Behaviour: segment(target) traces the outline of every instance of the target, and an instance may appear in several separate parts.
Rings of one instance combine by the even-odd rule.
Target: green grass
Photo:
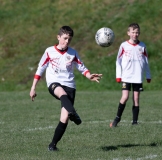
[[[0,91],[21,91],[30,88],[34,74],[36,70],[39,61],[46,48],[57,43],[56,36],[59,28],[64,25],[70,25],[74,30],[74,37],[70,46],[77,50],[81,58],[87,67],[92,72],[98,72],[104,74],[100,87],[95,85],[89,85],[88,81],[83,81],[80,73],[76,72],[76,78],[80,80],[77,82],[78,90],[86,90],[87,88],[94,91],[96,90],[114,90],[118,89],[118,85],[115,82],[115,61],[119,46],[122,42],[128,39],[128,37],[126,33],[128,25],[133,22],[138,22],[141,27],[141,31],[140,40],[145,42],[147,47],[153,83],[148,86],[148,90],[162,90],[162,72],[161,68],[162,54],[162,47],[161,43],[162,39],[162,23],[161,19],[162,11],[162,0],[91,0],[87,1],[79,0],[69,0],[63,1],[45,0],[0,0],[0,50]],[[104,26],[113,29],[115,36],[115,40],[112,46],[105,48],[98,46],[95,41],[95,34],[97,30]],[[41,88],[45,89],[44,81],[41,83]]]
[[[97,92],[79,91],[76,95],[75,106],[83,121],[83,123],[78,126],[71,122],[70,121],[66,132],[62,139],[58,144],[59,152],[48,152],[47,147],[50,142],[55,128],[58,123],[60,111],[60,102],[56,100],[46,91],[38,91],[38,95],[33,103],[30,99],[29,93],[25,91],[26,92],[0,92],[0,138],[1,145],[0,146],[0,160],[44,160],[48,159],[63,160],[150,160],[148,159],[158,160],[162,160],[162,139],[161,135],[162,131],[161,106],[162,106],[161,95],[161,91],[146,91],[141,94],[141,101],[140,106],[141,106],[139,118],[140,125],[136,126],[131,125],[132,114],[131,113],[132,104],[131,99],[128,101],[127,106],[123,114],[122,120],[117,128],[109,128],[109,124],[114,118],[117,110],[117,106],[121,95],[120,91]]]

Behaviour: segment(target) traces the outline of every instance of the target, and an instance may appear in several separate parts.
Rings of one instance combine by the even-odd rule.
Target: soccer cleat
[[[58,148],[54,145],[50,144],[48,148],[48,151],[58,151]]]
[[[114,121],[111,123],[110,124],[111,129],[113,127],[117,127],[117,123],[119,122],[116,121]]]
[[[78,125],[81,124],[82,121],[81,120],[79,116],[76,112],[70,112],[68,115],[70,120],[74,122],[74,123]]]
[[[114,121],[111,123],[110,124],[111,129],[113,127],[117,127],[117,125],[120,121],[120,118],[116,117]]]
[[[138,125],[138,122],[132,122],[132,125]]]

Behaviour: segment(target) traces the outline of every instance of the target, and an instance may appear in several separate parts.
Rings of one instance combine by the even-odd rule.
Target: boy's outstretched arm
[[[102,74],[90,74],[90,73],[89,71],[86,75],[87,78],[92,81],[95,81],[99,83],[100,79],[102,78]]]

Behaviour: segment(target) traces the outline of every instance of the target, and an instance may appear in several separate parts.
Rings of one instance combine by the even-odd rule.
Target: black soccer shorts
[[[141,83],[132,83],[122,82],[122,90],[127,90],[131,91],[132,88],[133,90],[134,91],[140,92],[143,91],[143,84]]]
[[[59,83],[52,83],[48,88],[49,91],[52,96],[59,100],[60,100],[54,93],[55,88],[59,86],[62,87],[67,94],[68,97],[72,104],[73,105],[74,104],[76,89],[75,88],[71,88],[66,86],[64,86]]]

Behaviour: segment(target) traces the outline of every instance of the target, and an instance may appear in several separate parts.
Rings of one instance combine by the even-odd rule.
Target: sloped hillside
[[[140,40],[146,42],[148,53],[149,51],[150,66],[153,79],[151,84],[144,86],[148,90],[158,90],[162,89],[162,72],[161,68],[162,52],[162,23],[161,19],[162,11],[162,0],[102,0],[104,1],[94,0],[85,1],[79,0],[61,0],[57,1],[53,0],[33,0],[6,0],[8,1],[0,0],[0,80],[0,91],[25,90],[29,90],[30,88],[37,65],[44,51],[47,47],[57,43],[56,36],[59,28],[63,25],[69,25],[74,29],[75,35],[71,44],[72,47],[79,51],[80,56],[88,68],[93,72],[103,73],[103,78],[99,85],[88,81],[76,70],[77,90],[114,90],[119,89],[119,85],[115,81],[115,62],[116,56],[120,43],[128,38],[126,34],[127,26],[133,22],[138,22],[141,27],[141,31]],[[116,37],[113,45],[107,48],[99,47],[95,42],[94,36],[97,30],[104,26],[113,29]],[[46,85],[44,76],[39,84],[39,89],[45,89]]]

